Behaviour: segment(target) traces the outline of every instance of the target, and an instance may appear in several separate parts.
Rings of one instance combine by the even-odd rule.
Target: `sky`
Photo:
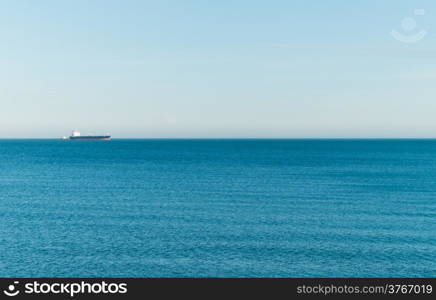
[[[355,1],[331,0],[273,0],[269,1],[241,0],[204,1],[198,0],[70,0],[0,0],[0,138],[48,138],[68,135],[73,129],[92,134],[108,133],[121,138],[251,138],[436,137],[436,1],[375,0]]]

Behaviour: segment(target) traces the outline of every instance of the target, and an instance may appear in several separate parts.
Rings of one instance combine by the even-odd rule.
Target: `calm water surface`
[[[48,140],[0,140],[0,277],[197,277],[201,276],[238,277],[314,277],[411,277],[436,276],[436,140],[115,140],[108,142],[79,142]]]

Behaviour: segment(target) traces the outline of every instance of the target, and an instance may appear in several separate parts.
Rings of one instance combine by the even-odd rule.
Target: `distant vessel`
[[[81,133],[77,131],[72,131],[72,132],[68,139],[71,140],[102,140],[106,141],[111,139],[111,136],[109,135],[81,135]],[[62,139],[67,139],[66,137],[62,137]]]

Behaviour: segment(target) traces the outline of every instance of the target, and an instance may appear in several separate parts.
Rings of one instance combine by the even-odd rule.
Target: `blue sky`
[[[240,0],[206,1],[62,0],[0,0],[0,87],[2,103],[0,113],[0,137],[55,137],[67,134],[72,128],[87,133],[110,133],[117,137],[436,137],[436,1],[341,1],[337,0],[275,1]],[[427,36],[415,43],[404,43],[391,36],[392,29],[408,37],[425,30]],[[416,21],[416,28],[401,26],[405,17]],[[415,9],[424,9],[426,14],[415,14]]]

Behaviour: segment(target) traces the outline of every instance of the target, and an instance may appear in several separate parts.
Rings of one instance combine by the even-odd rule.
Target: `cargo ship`
[[[107,141],[111,139],[111,136],[109,135],[81,135],[81,133],[77,131],[72,131],[71,135],[67,138],[68,137],[64,137],[61,139],[68,140],[66,139],[73,140],[98,140]]]

